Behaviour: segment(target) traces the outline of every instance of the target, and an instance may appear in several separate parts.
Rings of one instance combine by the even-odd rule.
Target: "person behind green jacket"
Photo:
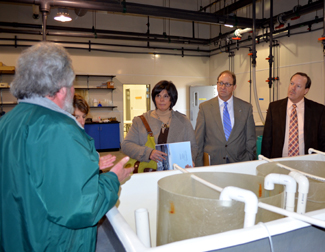
[[[12,93],[18,100],[19,104],[10,112],[0,118],[0,195],[1,199],[0,212],[0,251],[95,251],[97,223],[109,209],[113,207],[117,201],[120,183],[127,178],[134,168],[124,170],[123,166],[130,158],[124,158],[112,168],[110,172],[99,174],[99,157],[94,146],[94,140],[86,134],[71,114],[73,110],[72,101],[74,93],[73,82],[75,76],[70,57],[63,47],[53,43],[41,42],[24,51],[18,60],[16,74],[10,88]]]

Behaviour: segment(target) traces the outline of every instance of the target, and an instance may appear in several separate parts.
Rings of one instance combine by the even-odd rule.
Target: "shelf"
[[[0,105],[8,106],[12,105],[16,105],[19,103],[16,102],[15,104],[14,102],[12,103],[6,102],[8,103],[0,103]]]
[[[97,75],[93,74],[95,75],[91,74],[76,74],[76,77],[106,77],[113,78],[117,76],[114,75]]]
[[[85,125],[98,124],[116,124],[121,122],[118,121],[111,121],[107,122],[90,122],[92,123],[86,122]]]
[[[104,88],[90,87],[73,87],[76,89],[84,89],[91,90],[89,89],[94,90],[114,90],[117,88]]]
[[[113,105],[114,104],[113,99],[113,92],[116,88],[112,84],[111,88],[108,88],[107,85],[113,82],[115,75],[87,74],[76,74],[76,78],[74,84],[74,89],[82,92],[85,99],[89,101],[93,98],[101,101],[102,107],[94,106],[90,106],[90,109],[107,109],[112,110],[118,107]],[[102,93],[100,94],[94,90],[96,90]],[[107,96],[111,96],[110,100]],[[84,77],[84,79],[80,78],[77,77]],[[101,97],[98,99],[98,94]],[[95,104],[92,101],[91,104]]]
[[[10,87],[0,87],[0,89],[10,89]]]
[[[90,108],[100,108],[98,109],[105,108],[113,108],[111,109],[116,108],[118,107],[116,106],[104,106],[100,107],[96,106],[90,106]]]

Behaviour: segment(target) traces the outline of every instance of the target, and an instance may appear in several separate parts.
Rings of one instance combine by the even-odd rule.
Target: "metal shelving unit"
[[[91,90],[110,91],[111,91],[111,101],[113,105],[113,91],[117,88],[111,88],[95,87],[90,85],[91,80],[90,79],[94,77],[95,78],[110,78],[111,82],[115,76],[116,75],[95,75],[87,74],[89,75],[83,74],[76,74],[76,78],[80,77],[85,78],[86,78],[87,83],[86,86],[75,86],[75,89],[78,90],[87,90],[87,91]],[[93,106],[90,105],[90,108],[93,109],[112,109],[117,108],[117,106],[111,105]],[[89,92],[88,95],[89,97]]]

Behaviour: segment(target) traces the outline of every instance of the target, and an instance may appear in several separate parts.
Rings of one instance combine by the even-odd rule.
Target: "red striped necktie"
[[[295,104],[291,105],[293,106],[290,117],[289,132],[288,152],[288,155],[291,156],[298,156],[299,154],[299,143],[298,126],[298,122],[297,111],[296,109],[297,105]]]

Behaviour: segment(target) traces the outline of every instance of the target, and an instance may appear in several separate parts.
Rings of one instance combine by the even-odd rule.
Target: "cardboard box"
[[[0,87],[3,88],[9,88],[9,84],[7,83],[0,83]]]
[[[107,88],[114,88],[114,82],[112,81],[108,81],[107,84]]]

